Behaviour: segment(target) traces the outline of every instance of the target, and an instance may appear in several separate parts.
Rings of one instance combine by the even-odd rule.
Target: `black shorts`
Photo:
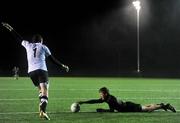
[[[131,102],[125,102],[123,108],[123,112],[142,112],[142,106],[139,104],[138,104]]]
[[[35,86],[39,86],[40,83],[48,83],[48,72],[40,69],[33,71],[29,73],[29,75],[32,81]]]

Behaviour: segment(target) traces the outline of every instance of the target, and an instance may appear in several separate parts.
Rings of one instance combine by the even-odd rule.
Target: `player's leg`
[[[165,105],[164,104],[164,108],[167,110],[165,111],[169,110],[175,113],[176,111],[174,107],[170,104],[169,103]]]
[[[161,104],[153,104],[142,106],[142,111],[147,112],[152,112],[152,111],[161,109],[166,110],[164,111],[171,110],[172,112],[176,112],[175,108],[171,105],[170,104],[166,104],[166,105],[163,103],[159,103]]]
[[[142,106],[142,111],[145,112],[151,112],[155,110],[163,109],[163,106],[160,104],[147,104],[149,105]]]
[[[40,105],[42,94],[40,85],[37,87],[39,92],[38,98],[39,96],[39,113],[41,109],[40,110]]]
[[[39,99],[42,95],[41,88],[39,84],[37,87],[39,92]]]
[[[157,110],[162,109],[166,111],[167,111],[167,109],[164,104],[165,103],[162,103],[158,104],[151,104],[143,106],[142,107],[142,111],[147,112],[151,112]]]
[[[48,102],[48,91],[49,87],[48,80],[48,73],[46,71],[40,70],[39,75],[39,79],[40,85],[39,83],[40,91],[40,106],[39,104],[40,110],[40,117],[44,117],[45,119],[50,120],[50,119],[47,114],[46,111],[47,106]]]
[[[48,84],[46,83],[40,83],[41,93],[42,94],[40,98],[40,106],[39,104],[40,110],[40,116],[41,118],[45,118],[46,120],[50,120],[50,119],[47,114],[46,112],[46,108],[48,103]]]
[[[19,74],[15,73],[15,79],[18,80],[18,75]]]
[[[38,70],[35,71],[31,72],[30,71],[29,75],[35,87],[37,87],[39,94],[39,101],[41,97],[42,96],[41,89],[40,84],[39,86],[39,81],[37,73],[38,73]],[[40,108],[39,106],[39,110],[40,112]]]
[[[40,109],[44,112],[46,112],[46,108],[48,103],[48,86],[47,88],[48,84],[46,83],[40,83],[41,92],[40,90],[41,94],[40,95]]]
[[[14,75],[14,79],[17,80],[17,75],[15,71]]]
[[[49,118],[46,113],[42,111],[42,106],[40,105],[43,100],[43,99],[45,96],[44,95],[48,96],[48,93],[45,93],[49,91],[46,91],[46,86],[45,86],[42,84],[40,84],[41,81],[45,81],[43,82],[47,81],[47,79],[43,79],[44,77],[43,76],[45,75],[42,75],[40,70],[35,70],[37,71],[30,72],[29,75],[34,85],[38,88],[39,94],[40,104],[39,105],[40,117],[44,118],[48,120],[49,120]],[[47,87],[48,89],[48,86]]]

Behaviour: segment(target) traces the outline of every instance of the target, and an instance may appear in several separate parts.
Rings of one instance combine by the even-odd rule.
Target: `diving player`
[[[109,105],[109,109],[98,109],[95,111],[100,112],[114,112],[116,110],[118,112],[153,112],[151,111],[162,109],[166,111],[169,110],[173,112],[176,112],[175,108],[171,105],[169,103],[167,104],[162,103],[158,104],[153,104],[142,106],[141,104],[137,104],[133,102],[128,101],[126,102],[120,101],[122,100],[118,101],[117,98],[110,94],[108,89],[105,87],[103,87],[99,89],[100,98],[98,99],[91,100],[85,101],[80,101],[77,103],[82,104],[87,104],[104,103],[104,102],[107,103]]]

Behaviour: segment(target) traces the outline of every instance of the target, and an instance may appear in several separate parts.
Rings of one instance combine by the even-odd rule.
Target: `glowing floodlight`
[[[133,4],[137,11],[139,11],[141,8],[140,1],[134,1]]]

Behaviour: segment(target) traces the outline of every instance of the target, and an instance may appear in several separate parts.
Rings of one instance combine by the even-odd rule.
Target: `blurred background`
[[[63,63],[68,65],[70,68],[70,72],[66,73],[57,66],[48,61],[48,67],[50,76],[132,76],[155,77],[180,77],[180,28],[179,24],[180,20],[180,0],[140,0],[141,4],[141,8],[139,18],[139,33],[140,66],[140,73],[137,73],[137,12],[132,3],[134,0],[93,0],[61,1],[57,2],[53,1],[30,1],[18,2],[6,1],[1,3],[1,16],[0,20],[8,23],[27,40],[31,40],[32,35],[38,33],[44,37],[44,42],[49,48],[54,56]],[[14,66],[18,66],[20,69],[20,76],[27,76],[27,68],[26,51],[19,43],[15,41],[11,34],[1,26],[0,31],[0,51],[1,55],[0,66],[0,76],[12,76],[12,70]]]

